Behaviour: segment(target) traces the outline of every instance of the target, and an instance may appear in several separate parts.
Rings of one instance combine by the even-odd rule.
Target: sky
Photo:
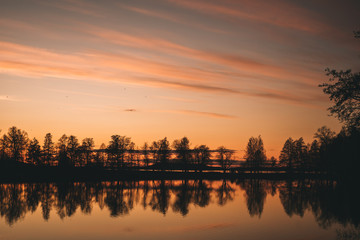
[[[52,133],[55,141],[64,134],[77,136],[81,140],[86,137],[93,137],[97,147],[102,143],[108,144],[111,135],[117,134],[129,136],[138,146],[166,137],[171,141],[187,136],[193,147],[204,143],[213,149],[221,145],[238,151],[241,156],[249,138],[261,135],[268,155],[277,157],[286,139],[303,137],[306,142],[311,142],[317,129],[325,125],[336,131],[341,130],[341,124],[326,111],[332,104],[318,85],[329,80],[324,71],[328,67],[332,69],[360,71],[360,42],[353,37],[353,30],[360,30],[360,0],[333,1],[323,0],[299,1],[221,0],[141,0],[124,1],[66,0],[49,1],[41,0],[0,0],[0,127],[2,135],[13,125],[28,132],[30,138],[36,137],[41,143],[46,133]]]

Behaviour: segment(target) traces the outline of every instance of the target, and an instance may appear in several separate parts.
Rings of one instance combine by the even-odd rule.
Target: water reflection
[[[284,210],[289,217],[296,215],[302,217],[306,211],[311,211],[320,227],[327,228],[333,224],[352,225],[352,233],[338,231],[338,239],[351,239],[346,237],[350,234],[358,233],[360,216],[359,199],[352,186],[339,184],[332,181],[315,180],[275,181],[256,179],[248,179],[231,182],[226,180],[220,181],[191,180],[173,181],[162,180],[156,181],[137,181],[97,182],[75,183],[71,182],[51,183],[0,184],[0,213],[8,225],[13,225],[27,214],[35,212],[40,206],[43,218],[46,222],[50,217],[51,213],[55,212],[61,219],[73,216],[79,208],[83,214],[91,214],[94,204],[98,205],[100,209],[109,208],[111,218],[129,214],[139,204],[145,209],[149,208],[164,215],[171,211],[185,216],[189,213],[191,204],[203,208],[213,203],[223,206],[232,201],[237,197],[243,197],[250,216],[260,218],[264,210],[267,195],[278,195]],[[239,191],[244,192],[243,196],[235,195]]]

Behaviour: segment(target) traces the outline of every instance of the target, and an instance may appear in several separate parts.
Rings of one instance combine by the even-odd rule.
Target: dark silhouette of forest
[[[67,176],[76,175],[95,178],[99,176],[103,179],[107,175],[113,178],[130,176],[157,176],[161,173],[183,176],[188,175],[201,177],[215,173],[237,177],[244,175],[282,174],[288,176],[303,174],[310,175],[325,175],[329,177],[344,178],[355,177],[360,166],[358,159],[360,159],[360,134],[358,128],[344,128],[337,134],[323,125],[314,135],[315,140],[311,143],[306,144],[302,138],[296,139],[288,138],[285,142],[278,160],[273,157],[267,158],[262,137],[250,137],[243,158],[235,157],[236,152],[223,146],[213,150],[202,144],[191,149],[189,140],[186,136],[170,144],[166,137],[150,144],[146,143],[141,147],[137,147],[128,136],[112,135],[108,145],[102,144],[99,149],[94,149],[94,139],[86,138],[80,143],[77,137],[64,135],[55,143],[50,132],[45,135],[42,146],[36,138],[30,140],[26,132],[15,127],[11,127],[0,139],[0,180],[10,179],[15,180],[18,176],[31,181],[33,175],[37,177],[42,175],[46,181],[46,176]]]
[[[243,202],[246,206],[250,216],[260,218],[263,212],[267,196],[278,194],[284,210],[289,217],[296,216],[303,217],[306,211],[312,212],[318,224],[323,228],[327,228],[334,224],[359,226],[360,216],[359,197],[355,189],[346,184],[339,184],[333,181],[325,180],[311,180],[307,179],[293,180],[238,179],[234,181],[223,180],[214,182],[200,179],[201,180],[178,180],[174,181],[164,180],[136,181],[92,182],[29,183],[21,184],[0,184],[0,215],[4,217],[7,224],[11,225],[24,218],[27,213],[31,213],[41,208],[43,218],[46,222],[54,213],[61,218],[70,217],[79,211],[90,215],[95,204],[101,209],[108,208],[111,218],[129,214],[137,206],[141,206],[145,209],[150,209],[161,214],[165,215],[170,211],[186,216],[193,206],[206,207],[213,203],[223,206],[232,201],[237,197],[243,198]],[[244,195],[235,195],[238,190],[244,191]]]

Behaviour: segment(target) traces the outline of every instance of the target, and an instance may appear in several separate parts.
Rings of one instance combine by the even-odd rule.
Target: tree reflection
[[[201,180],[197,180],[194,184],[194,191],[193,200],[194,204],[201,207],[205,207],[208,205],[209,205],[211,197],[210,196],[211,190],[207,183],[205,181]]]
[[[165,180],[161,180],[160,182],[153,181],[152,196],[149,204],[154,211],[158,211],[165,215],[169,207],[169,204],[170,194],[168,185]]]
[[[227,180],[224,179],[221,184],[216,190],[216,195],[218,199],[218,204],[221,206],[225,205],[228,201],[232,201],[234,198],[235,193],[235,189],[232,188],[230,184],[228,184]]]
[[[180,186],[176,191],[176,199],[174,203],[172,208],[174,212],[179,212],[184,216],[188,214],[189,210],[189,205],[192,200],[193,188],[189,186],[188,181],[186,180],[184,180]]]
[[[239,183],[240,187],[245,191],[244,197],[245,197],[248,210],[250,216],[256,216],[261,217],[262,212],[263,212],[265,201],[267,195],[266,191],[267,185],[268,182],[263,181],[265,180],[257,179],[249,179]]]
[[[45,222],[49,219],[51,211],[55,211],[61,219],[73,216],[79,208],[83,214],[91,214],[95,203],[100,209],[108,208],[112,217],[116,217],[129,214],[137,205],[141,205],[145,210],[148,206],[154,211],[166,215],[169,209],[184,216],[188,215],[192,206],[205,207],[214,202],[222,206],[235,199],[237,188],[227,180],[213,182],[204,180],[190,180],[172,181],[164,180],[150,181],[127,181],[82,183],[76,182],[48,183],[4,184],[0,184],[0,214],[10,226],[25,217],[27,213],[35,212],[40,207]],[[356,190],[356,184],[342,184],[327,180],[300,180],[274,181],[259,179],[236,180],[236,185],[240,186],[240,190],[244,192],[244,196],[249,215],[261,217],[264,210],[265,201],[268,194],[274,195],[279,194],[279,198],[285,212],[289,217],[296,216],[303,217],[307,211],[312,212],[320,227],[326,228],[335,223],[359,227],[360,217],[359,197]]]
[[[113,217],[119,216],[120,215],[124,215],[129,213],[129,208],[125,200],[124,201],[125,196],[125,192],[124,194],[125,189],[124,182],[114,182],[116,183],[111,183],[109,188],[107,190],[105,200],[104,200],[110,211],[110,215]]]

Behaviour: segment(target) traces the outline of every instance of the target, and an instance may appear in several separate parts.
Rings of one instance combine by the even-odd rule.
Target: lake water
[[[253,179],[231,181],[179,180],[116,182],[70,183],[50,183],[0,184],[0,239],[148,239],[279,239],[360,239],[358,195],[346,187],[331,181],[317,180],[274,181]]]

